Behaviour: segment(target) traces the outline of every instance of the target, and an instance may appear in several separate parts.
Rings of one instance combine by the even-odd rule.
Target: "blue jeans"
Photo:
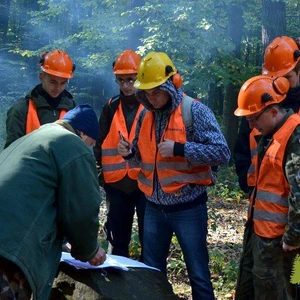
[[[207,221],[208,217],[206,204],[200,204],[195,207],[172,212],[166,212],[148,200],[146,207],[144,229],[144,263],[157,268],[166,274],[166,262],[173,233],[175,233],[183,253],[192,289],[193,300],[202,299],[200,300],[215,299],[210,278],[210,272],[208,267],[209,259],[206,241],[207,233]]]

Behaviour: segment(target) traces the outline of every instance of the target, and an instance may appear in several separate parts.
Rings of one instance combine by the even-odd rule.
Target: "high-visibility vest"
[[[256,167],[255,179],[256,177],[256,193],[252,193],[250,200],[250,207],[254,207],[253,215],[254,229],[255,233],[261,237],[272,238],[280,237],[284,234],[288,216],[288,197],[290,193],[290,186],[286,179],[284,169],[283,162],[285,155],[285,150],[289,140],[295,129],[300,123],[300,116],[295,114],[290,116],[282,126],[273,136],[272,140],[267,148],[260,164],[259,171]],[[255,167],[258,163],[258,158],[257,158]],[[254,194],[256,194],[254,199]]]
[[[28,105],[28,109],[26,123],[26,134],[27,134],[37,129],[41,126],[38,116],[36,107],[35,106],[34,101],[31,99],[29,99]],[[66,114],[67,110],[63,109],[60,111],[59,118],[60,119],[62,119],[65,114]]]
[[[138,141],[138,146],[141,157],[141,170],[138,175],[138,181],[139,187],[147,196],[151,196],[153,192],[153,183],[155,169],[157,172],[158,179],[164,192],[169,193],[177,193],[183,186],[190,184],[208,185],[212,183],[212,179],[211,168],[208,166],[204,166],[192,163],[185,158],[180,156],[163,158],[157,148],[155,127],[153,113],[149,111],[147,111],[143,120],[139,134]],[[161,140],[168,139],[181,143],[187,142],[186,131],[182,115],[182,102],[170,116],[169,121],[163,133]]]
[[[247,175],[247,184],[250,188],[251,187],[255,186],[255,165],[257,153],[257,143],[255,137],[256,136],[262,134],[255,128],[254,127],[250,133],[249,140],[250,144],[251,160],[251,164],[248,170]],[[297,114],[300,115],[300,109],[299,109]]]
[[[101,148],[102,156],[102,169],[105,183],[113,183],[119,181],[124,178],[126,174],[132,179],[137,180],[137,175],[140,169],[136,167],[132,167],[130,163],[124,160],[122,156],[118,152],[117,147],[120,140],[119,131],[122,133],[126,141],[130,142],[131,144],[135,136],[136,125],[139,115],[143,109],[143,105],[139,105],[135,118],[130,131],[129,135],[128,135],[125,118],[123,114],[121,101],[113,117],[111,124],[110,129],[105,139],[102,144]]]

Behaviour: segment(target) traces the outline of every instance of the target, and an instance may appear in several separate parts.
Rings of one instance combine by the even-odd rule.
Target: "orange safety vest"
[[[34,101],[31,99],[29,99],[28,105],[28,109],[26,123],[26,134],[27,134],[37,129],[41,126],[38,116],[36,107],[35,106]],[[60,119],[62,119],[65,114],[66,114],[67,110],[63,109],[60,111],[59,118]]]
[[[141,156],[141,170],[138,176],[138,183],[139,187],[147,196],[151,196],[153,192],[153,187],[154,173],[156,168],[159,181],[164,192],[169,193],[177,193],[183,186],[190,184],[208,185],[212,183],[212,179],[211,168],[208,166],[204,166],[192,163],[185,158],[180,156],[163,158],[157,148],[153,112],[147,111],[143,120],[139,134],[138,143],[139,152]],[[183,121],[182,112],[182,102],[171,115],[169,122],[163,133],[161,140],[168,139],[181,143],[187,142],[186,133],[186,129]]]
[[[285,155],[285,150],[288,142],[295,129],[300,123],[300,116],[295,114],[290,116],[278,131],[274,134],[273,138],[262,159],[259,170],[256,169],[255,177],[256,179],[256,195],[254,200],[254,194],[253,192],[250,198],[250,209],[255,202],[253,214],[254,230],[257,235],[268,238],[274,238],[282,236],[284,234],[288,216],[288,198],[290,191],[290,186],[286,179],[284,169],[283,162]],[[255,164],[258,165],[258,157]]]
[[[102,144],[101,148],[102,154],[102,168],[104,179],[106,183],[113,183],[119,181],[124,178],[126,174],[132,179],[136,180],[138,173],[140,169],[136,167],[132,167],[130,163],[124,160],[122,156],[118,152],[117,147],[120,140],[119,131],[122,133],[126,141],[132,143],[135,136],[136,126],[139,115],[144,107],[140,104],[130,131],[130,134],[128,135],[126,124],[122,109],[122,103],[120,103],[113,117],[111,124],[110,129],[105,139]]]
[[[247,185],[252,187],[255,186],[255,164],[257,156],[257,143],[255,137],[255,136],[260,135],[260,132],[255,128],[254,127],[250,133],[249,139],[250,143],[251,159],[251,164],[248,170],[247,175]],[[300,115],[300,108],[297,114]]]

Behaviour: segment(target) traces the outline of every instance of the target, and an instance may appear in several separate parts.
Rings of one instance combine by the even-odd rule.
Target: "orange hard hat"
[[[295,40],[289,37],[285,36],[281,36],[274,39],[267,47],[265,51],[264,57],[264,61],[262,74],[270,76],[284,76],[288,73],[293,70],[300,59],[299,52],[296,56],[294,51],[299,51],[298,45]]]
[[[75,69],[75,66],[72,61],[68,54],[65,51],[61,50],[53,50],[42,55],[40,62],[41,69],[46,73],[59,77],[64,78],[71,78],[73,77],[73,73]]]
[[[268,76],[261,75],[250,78],[246,81],[242,86],[239,92],[238,99],[238,108],[233,112],[237,116],[246,116],[254,114],[259,112],[268,106],[273,104],[277,104],[284,100],[288,91],[290,87],[289,81],[284,77],[279,77],[273,78]]]
[[[141,58],[135,51],[131,50],[124,50],[117,58],[113,65],[113,73],[116,74],[135,74],[138,72],[138,68],[141,60]]]

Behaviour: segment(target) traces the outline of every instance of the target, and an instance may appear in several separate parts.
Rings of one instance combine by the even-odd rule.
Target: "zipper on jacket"
[[[57,110],[53,110],[53,116],[57,117],[55,116],[57,116],[56,111]]]

